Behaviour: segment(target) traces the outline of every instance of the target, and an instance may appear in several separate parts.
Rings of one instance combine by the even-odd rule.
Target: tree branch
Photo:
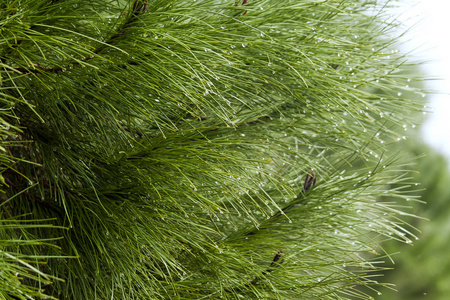
[[[133,4],[132,11],[132,15],[120,28],[117,33],[113,35],[103,44],[97,48],[92,52],[95,55],[97,55],[107,47],[107,46],[112,44],[113,40],[125,34],[127,29],[131,27],[131,23],[140,15],[144,14],[148,8],[148,0],[135,0]],[[23,67],[19,67],[14,69],[23,73],[30,73],[39,74],[40,70],[52,73],[57,73],[61,72],[66,69],[62,68],[64,67],[51,68],[39,65],[40,64],[32,64],[33,68],[31,69]],[[94,56],[90,56],[83,59],[80,61],[87,61],[94,58]],[[82,63],[79,61],[75,61],[71,63],[72,66],[79,65]],[[5,65],[5,59],[1,57],[0,61]],[[22,41],[18,41],[15,45],[20,45]]]
[[[306,177],[305,180],[301,195],[305,193],[305,192],[309,190],[316,185],[317,179],[315,173],[313,173],[309,172]],[[288,205],[279,211],[268,220],[270,221],[274,220],[273,219],[278,217],[282,215],[282,214],[286,214],[287,211],[293,207],[294,207],[298,204],[297,203],[293,203]],[[249,236],[254,235],[259,231],[259,229],[255,229],[250,232],[246,234],[245,235],[245,236]]]
[[[280,259],[284,253],[284,252],[285,251],[281,250],[277,252],[271,263],[267,269],[260,274],[263,276],[264,276],[268,273],[272,272],[281,265],[284,261],[284,259]],[[253,279],[250,283],[244,285],[244,287],[248,288],[251,286],[256,286],[261,278],[257,276],[257,277]],[[229,290],[224,290],[228,293],[231,293],[231,291]]]

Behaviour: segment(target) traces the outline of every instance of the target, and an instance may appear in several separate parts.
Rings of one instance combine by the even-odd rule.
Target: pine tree
[[[395,50],[394,21],[389,15],[389,2],[372,0],[296,0],[188,0],[118,0],[114,1],[80,0],[0,0],[0,64],[2,195],[0,199],[0,299],[367,299],[384,283],[377,282],[378,263],[389,258],[379,244],[386,238],[410,243],[415,234],[401,218],[400,205],[409,196],[408,175],[398,175],[397,157],[385,151],[388,144],[401,138],[395,128],[413,125],[410,113],[421,108],[402,94],[401,90],[409,90],[407,78],[400,73],[406,61],[403,55]]]
[[[395,257],[395,268],[387,270],[384,275],[388,281],[392,281],[396,286],[394,291],[385,291],[380,299],[392,300],[411,299],[422,299],[426,297],[432,299],[446,299],[450,291],[448,284],[450,277],[449,268],[450,262],[448,258],[446,241],[450,233],[450,223],[447,217],[450,212],[450,205],[447,201],[450,197],[450,189],[448,185],[450,178],[448,160],[442,154],[424,143],[419,136],[419,132],[414,132],[419,137],[402,142],[399,146],[403,148],[403,152],[409,152],[410,160],[415,157],[422,156],[414,167],[414,180],[420,183],[420,189],[417,193],[426,204],[413,202],[411,212],[422,218],[411,218],[408,222],[421,230],[420,240],[414,243],[414,247],[408,247],[411,245],[397,243],[393,241],[384,244],[384,249],[391,253],[398,253]],[[433,253],[442,253],[442,255],[433,255]]]

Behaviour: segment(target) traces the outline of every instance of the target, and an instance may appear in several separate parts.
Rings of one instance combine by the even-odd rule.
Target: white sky
[[[427,95],[432,112],[421,129],[422,135],[425,141],[444,154],[450,161],[450,36],[449,32],[450,28],[450,0],[403,0],[400,19],[409,27],[414,26],[406,36],[407,41],[403,47],[401,47],[402,51],[416,49],[416,56],[420,59],[429,61],[422,66],[428,77],[438,78],[438,80],[431,80],[427,81],[427,87],[437,92]]]

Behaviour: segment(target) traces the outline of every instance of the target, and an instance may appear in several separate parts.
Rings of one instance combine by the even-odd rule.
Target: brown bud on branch
[[[136,16],[142,14],[147,10],[148,6],[148,0],[143,0],[145,1],[139,0],[135,0],[134,4],[133,5],[133,14]]]
[[[303,192],[305,192],[310,189],[316,185],[317,177],[316,179],[315,173],[311,173],[309,172],[305,179],[304,187],[303,188]]]
[[[278,251],[273,260],[270,266],[271,268],[280,266],[284,261],[284,259],[282,259],[278,264],[278,260],[279,261],[281,257],[284,252],[285,251],[281,250],[279,251]],[[269,272],[272,270],[266,270]]]

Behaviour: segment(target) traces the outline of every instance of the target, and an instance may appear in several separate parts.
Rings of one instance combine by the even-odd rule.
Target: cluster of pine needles
[[[416,232],[401,220],[411,188],[398,157],[388,151],[389,144],[405,137],[396,129],[414,126],[412,117],[421,108],[403,94],[414,91],[401,71],[408,61],[395,48],[395,21],[388,15],[390,3],[372,0],[223,0],[108,0],[0,0],[0,169],[1,173],[0,218],[0,299],[370,299],[383,284],[380,280],[381,262],[391,259],[379,243],[392,238],[411,244]]]

